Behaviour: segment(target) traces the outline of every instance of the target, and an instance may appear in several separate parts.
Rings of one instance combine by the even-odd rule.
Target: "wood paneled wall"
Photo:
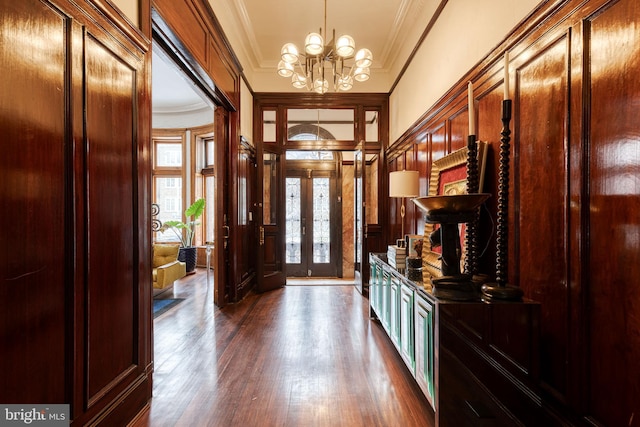
[[[0,191],[0,220],[5,225],[1,241],[0,272],[0,348],[3,370],[0,379],[0,402],[22,404],[69,404],[73,424],[125,425],[151,398],[152,339],[150,225],[150,78],[149,35],[140,32],[108,5],[85,2],[34,0],[0,1],[0,59],[3,65],[0,95],[2,145]],[[104,15],[119,19],[113,23]]]
[[[441,99],[421,120],[386,151],[389,171],[412,165],[421,172],[424,195],[431,162],[465,145],[468,120],[466,109],[466,81],[473,80],[478,104],[478,137],[491,144],[484,189],[495,196],[486,204],[495,223],[502,88],[502,55],[509,50],[511,63],[513,109],[509,217],[509,282],[522,288],[526,297],[541,302],[541,380],[539,386],[544,406],[549,406],[566,420],[612,425],[637,425],[640,421],[640,220],[640,115],[640,3],[634,0],[571,0],[544,3]],[[495,276],[495,239],[491,230],[491,221],[484,215],[480,241],[489,243],[489,251],[479,260],[482,272]],[[423,224],[417,212],[408,210],[406,229],[420,230]],[[390,219],[397,218],[391,205]]]
[[[240,104],[240,77],[241,67],[239,62],[232,52],[221,28],[207,0],[187,0],[183,1],[165,0],[153,0],[153,6],[156,11],[164,19],[154,21],[158,23],[167,24],[167,28],[160,29],[172,40],[179,51],[174,52],[183,57],[185,65],[189,65],[201,78],[205,79],[208,91],[215,91],[214,97],[219,96],[220,101],[229,104],[234,109],[238,109]]]

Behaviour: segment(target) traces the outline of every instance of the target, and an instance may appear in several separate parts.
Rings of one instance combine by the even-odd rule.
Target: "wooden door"
[[[258,170],[259,186],[258,195],[259,199],[257,213],[259,227],[258,246],[257,279],[257,291],[263,292],[279,288],[286,284],[286,265],[284,261],[284,241],[285,219],[283,185],[284,177],[283,152],[275,145],[263,145],[260,150],[262,161],[258,161]]]
[[[225,108],[217,107],[214,113],[215,135],[216,139],[215,150],[216,166],[215,185],[216,189],[215,194],[216,200],[215,204],[216,218],[214,237],[216,244],[214,268],[214,304],[220,307],[224,306],[229,300],[230,287],[227,283],[230,268],[229,245],[230,232],[228,211],[229,207],[229,202],[228,198],[229,190],[228,170],[229,170],[227,151],[229,144],[229,128],[228,124],[229,116],[228,112]]]
[[[365,282],[367,264],[366,257],[368,256],[366,246],[366,205],[365,201],[366,187],[366,175],[365,171],[366,165],[366,160],[364,146],[364,142],[360,142],[355,152],[354,163],[354,240],[354,284],[360,293],[365,294],[368,292],[368,286]]]

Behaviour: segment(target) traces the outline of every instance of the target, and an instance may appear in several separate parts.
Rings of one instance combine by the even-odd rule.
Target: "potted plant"
[[[195,226],[200,224],[199,218],[202,216],[205,208],[205,198],[200,198],[185,210],[186,223],[179,221],[165,221],[159,231],[164,233],[167,230],[172,230],[178,238],[181,245],[179,255],[179,260],[186,263],[186,271],[190,272],[194,271],[196,262],[196,248],[193,243],[195,232]]]

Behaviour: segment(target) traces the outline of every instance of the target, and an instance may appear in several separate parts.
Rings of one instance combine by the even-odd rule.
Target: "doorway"
[[[287,277],[338,277],[340,273],[338,260],[342,252],[341,236],[342,232],[342,222],[340,210],[341,192],[338,185],[339,179],[339,153],[314,151],[287,151],[286,155],[285,200],[286,219],[285,234],[285,256]]]
[[[168,221],[188,221],[184,214],[187,207],[200,198],[205,198],[205,212],[194,229],[195,233],[192,244],[197,247],[196,266],[209,268],[207,276],[215,284],[219,275],[218,260],[218,246],[215,241],[216,217],[215,213],[219,203],[218,185],[219,173],[217,153],[224,137],[217,129],[224,120],[217,119],[225,108],[219,108],[207,93],[200,88],[171,54],[163,41],[154,39],[152,54],[152,189],[151,200],[156,210],[156,225],[153,231],[153,243],[180,244],[179,235],[171,232],[161,232],[160,225]],[[176,297],[172,285],[162,292],[155,292],[158,298]]]

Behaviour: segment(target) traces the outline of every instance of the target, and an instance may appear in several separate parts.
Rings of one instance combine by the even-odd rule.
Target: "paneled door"
[[[259,149],[261,152],[262,162],[258,162],[258,177],[263,177],[258,183],[258,194],[261,198],[257,209],[259,229],[259,237],[257,267],[257,291],[264,292],[285,286],[286,278],[284,255],[284,219],[282,182],[283,172],[282,158],[277,146],[263,144]]]

